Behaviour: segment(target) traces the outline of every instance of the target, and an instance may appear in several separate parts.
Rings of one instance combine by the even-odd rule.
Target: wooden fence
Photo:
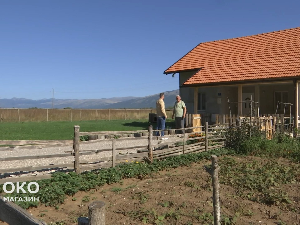
[[[148,130],[108,132],[80,132],[80,126],[74,126],[74,132],[73,151],[68,151],[58,154],[40,155],[24,156],[0,158],[0,162],[7,161],[22,161],[28,159],[42,159],[74,157],[74,163],[70,163],[58,164],[54,163],[50,165],[32,166],[4,169],[0,169],[0,184],[9,181],[27,181],[35,179],[42,179],[49,178],[51,174],[33,177],[29,176],[11,178],[7,176],[15,173],[20,174],[25,173],[52,171],[75,171],[79,173],[83,171],[109,167],[113,167],[121,163],[136,161],[159,159],[171,156],[195,152],[207,151],[211,149],[224,147],[224,136],[225,128],[208,125],[204,127],[194,127],[182,129],[192,133],[179,134],[175,134],[175,130],[169,130],[165,136],[169,140],[162,140],[156,136],[157,130],[153,130],[151,126]],[[110,142],[111,148],[107,147],[99,149],[91,149],[88,147],[90,143],[100,143],[103,142]],[[143,140],[143,144],[133,144],[129,147],[121,146],[124,139],[126,142],[135,141],[139,142]],[[95,161],[81,159],[85,155],[94,155]],[[92,140],[88,141],[80,141],[80,138],[88,136]],[[200,128],[204,130],[200,132],[190,132]],[[101,156],[105,151],[107,156]]]
[[[8,109],[0,108],[0,122],[32,122],[55,121],[76,121],[99,120],[129,120],[149,119],[149,113],[155,113],[156,109],[17,109],[19,108]],[[172,111],[167,109],[167,113],[170,118],[172,115]]]
[[[114,167],[118,164],[127,162],[128,161],[137,161],[146,160],[151,162],[155,159],[161,159],[172,156],[190,153],[194,153],[223,147],[225,138],[224,135],[225,127],[209,126],[206,122],[206,126],[183,128],[185,129],[179,129],[185,131],[184,134],[176,134],[176,129],[171,129],[165,137],[169,139],[165,140],[160,140],[161,138],[156,135],[159,130],[154,130],[150,125],[148,131],[143,130],[135,134],[139,140],[146,139],[148,145],[136,146],[129,148],[123,148],[117,147],[117,143],[122,141],[129,134],[126,132],[121,133],[117,132],[111,134],[112,149],[104,149],[100,151],[110,151],[112,156],[101,158],[101,162],[91,162],[87,163],[80,160],[80,153],[84,151],[92,151],[88,150],[79,151],[80,141],[80,136],[91,135],[96,135],[99,137],[103,137],[103,132],[80,132],[80,126],[74,126],[74,155],[75,159],[74,164],[74,170],[79,173],[85,170],[88,170],[106,167]],[[204,128],[204,131],[187,133],[185,132],[200,128]],[[125,153],[121,151],[123,150],[129,151],[131,149],[137,150],[135,152]],[[95,141],[104,141],[99,139]]]

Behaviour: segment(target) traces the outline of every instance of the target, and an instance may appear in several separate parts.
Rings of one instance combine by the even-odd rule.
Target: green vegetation
[[[246,155],[260,156],[262,157],[287,158],[295,162],[300,162],[300,139],[291,138],[289,135],[283,133],[279,133],[271,140],[266,139],[262,133],[255,127],[251,127],[246,124],[242,124],[242,126],[237,128],[233,127],[228,129],[226,135],[225,147],[234,150],[237,154]]]
[[[96,121],[78,121],[70,122],[66,121],[48,122],[9,122],[0,124],[0,140],[69,140],[73,139],[73,129],[74,125],[79,125],[82,132],[97,131],[127,131],[141,130],[148,129],[149,124],[147,120],[141,120],[137,121],[131,120],[113,120],[109,121],[105,120],[100,120]],[[173,125],[173,121],[168,121],[166,125],[170,127]],[[153,124],[153,128],[155,128],[157,124]]]
[[[300,178],[297,177],[300,172],[300,165],[296,164],[287,166],[287,165],[280,163],[275,158],[261,162],[253,159],[247,162],[241,163],[230,157],[226,157],[221,160],[220,166],[221,165],[220,173],[221,177],[221,183],[235,187],[239,187],[237,193],[240,196],[249,200],[269,205],[284,205],[289,204],[292,202],[285,191],[284,184],[292,184],[300,181]]]

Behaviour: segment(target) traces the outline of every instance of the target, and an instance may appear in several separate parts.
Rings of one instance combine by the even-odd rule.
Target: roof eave
[[[170,74],[179,73],[184,72],[197,71],[197,72],[202,68],[204,67],[201,67],[199,68],[188,69],[184,70],[172,71],[166,72],[165,70],[163,74],[167,74],[165,75]]]
[[[255,79],[246,80],[234,81],[217,82],[205,83],[188,84],[184,84],[180,86],[183,87],[193,87],[206,86],[204,87],[211,86],[215,86],[230,85],[234,85],[243,84],[248,83],[246,84],[251,84],[274,81],[274,82],[278,81],[278,82],[282,81],[286,81],[290,80],[291,81],[300,80],[300,75],[298,76],[285,77],[277,78],[273,78]]]

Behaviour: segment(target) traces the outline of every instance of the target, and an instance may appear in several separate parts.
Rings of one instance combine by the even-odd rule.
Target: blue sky
[[[173,79],[170,74],[165,76],[162,72],[197,45],[202,42],[245,36],[292,28],[299,27],[300,15],[300,0],[180,0],[76,0],[0,0],[0,98],[23,98],[36,99],[51,98],[54,90],[54,98],[65,99],[92,99],[131,96],[141,97],[165,91],[178,89],[178,74]]]

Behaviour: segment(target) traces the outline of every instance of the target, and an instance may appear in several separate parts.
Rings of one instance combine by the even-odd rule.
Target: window
[[[206,110],[206,97],[205,93],[198,93],[198,110]]]
[[[288,92],[274,92],[274,101],[275,109],[281,110],[282,111],[284,107],[283,103],[288,103]]]

